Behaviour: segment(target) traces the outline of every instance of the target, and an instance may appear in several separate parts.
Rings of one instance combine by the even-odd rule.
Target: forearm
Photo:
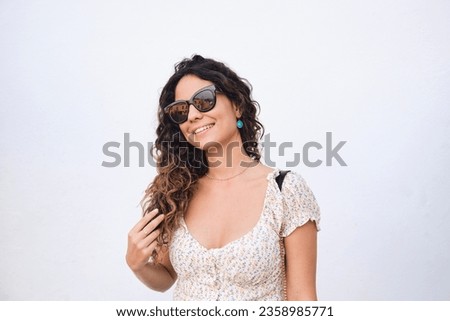
[[[163,265],[158,263],[154,264],[154,263],[149,262],[138,270],[132,270],[138,279],[148,287],[156,291],[163,292],[167,290],[174,284],[176,280],[176,275],[172,276],[169,272]]]
[[[290,301],[318,301],[315,287],[311,287],[306,289],[304,288],[300,291],[292,289],[287,288],[287,300]]]

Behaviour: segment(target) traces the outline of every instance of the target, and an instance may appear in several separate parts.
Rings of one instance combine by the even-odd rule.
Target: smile
[[[192,133],[196,135],[205,131],[213,127],[215,125],[213,124],[210,124],[203,126],[196,129],[196,130]]]

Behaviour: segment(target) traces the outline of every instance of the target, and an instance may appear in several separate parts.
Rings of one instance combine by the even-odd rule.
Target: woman
[[[129,233],[126,259],[129,266],[138,278],[151,289],[164,292],[178,280],[174,293],[174,300],[316,300],[316,244],[319,219],[319,208],[311,191],[300,175],[290,171],[282,182],[275,182],[281,171],[261,164],[257,141],[263,134],[263,127],[257,119],[258,104],[252,100],[250,86],[222,63],[196,55],[177,64],[173,75],[162,90],[159,103],[159,123],[155,145],[158,174],[147,189],[142,203],[144,215]]]

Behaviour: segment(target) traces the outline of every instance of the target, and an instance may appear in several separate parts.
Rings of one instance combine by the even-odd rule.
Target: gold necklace
[[[221,181],[227,181],[232,179],[244,173],[244,172],[249,169],[247,168],[254,167],[249,165],[250,166],[245,167],[242,171],[230,177],[226,178],[216,178],[211,176],[206,173],[205,174],[209,179]]]

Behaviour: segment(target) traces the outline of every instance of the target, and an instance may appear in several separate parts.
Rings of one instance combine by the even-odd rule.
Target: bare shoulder
[[[276,169],[267,166],[259,162],[259,164],[258,162],[250,172],[249,170],[249,179],[264,179],[266,178],[268,174],[272,173]]]

